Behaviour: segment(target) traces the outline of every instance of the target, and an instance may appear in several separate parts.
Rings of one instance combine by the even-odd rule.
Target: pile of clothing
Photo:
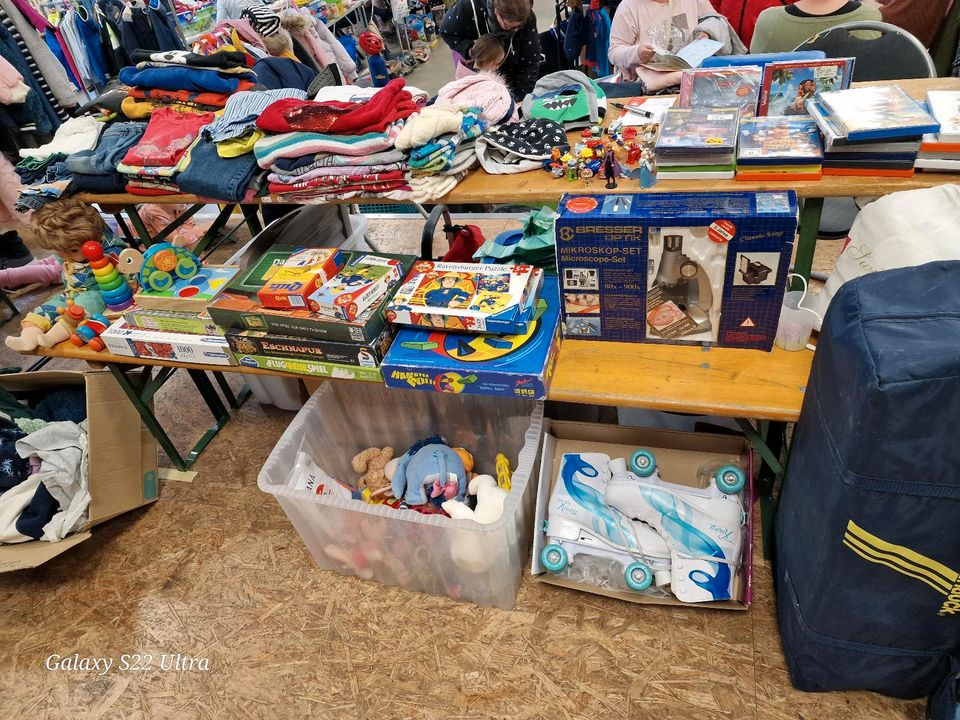
[[[154,52],[134,51],[132,59],[137,65],[123,68],[119,74],[120,81],[129,87],[128,97],[123,100],[121,109],[126,118],[140,120],[148,118],[155,109],[169,106],[182,111],[212,112],[223,109],[230,95],[253,87],[257,79],[251,68],[252,60],[244,51],[222,50],[208,55],[182,51]]]
[[[395,143],[406,122],[420,107],[402,79],[395,79],[366,97],[357,97],[355,88],[324,87],[313,101],[285,98],[270,104],[256,120],[256,126],[268,134],[255,142],[254,151],[259,167],[269,171],[268,192],[289,202],[305,203],[365,196],[378,196],[410,192],[403,155],[396,150]],[[351,94],[352,100],[333,99],[345,92]]]
[[[37,540],[55,542],[86,526],[90,501],[87,479],[87,459],[88,437],[84,392],[66,390],[52,393],[32,409],[22,404],[6,391],[0,391],[0,543],[19,543]]]
[[[68,119],[58,128],[51,142],[37,148],[23,148],[19,152],[22,159],[15,168],[23,187],[15,205],[16,211],[25,212],[37,209],[73,191],[73,177],[66,163],[68,155],[76,152],[92,150],[96,145],[104,125],[91,116]]]
[[[395,145],[398,150],[409,152],[411,199],[422,202],[441,197],[454,188],[457,184],[477,162],[476,141],[488,127],[487,121],[482,118],[482,108],[470,107],[462,110],[454,105],[436,104],[426,108],[410,119],[397,138]]]

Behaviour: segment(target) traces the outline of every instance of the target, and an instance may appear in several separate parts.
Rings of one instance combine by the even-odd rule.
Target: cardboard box
[[[393,323],[443,329],[476,332],[521,334],[528,331],[543,282],[543,270],[529,265],[502,266],[473,263],[445,263],[424,260],[417,262],[387,307],[387,318]]]
[[[291,358],[243,354],[237,354],[237,360],[239,365],[243,366],[275,370],[300,375],[306,375],[375,382],[382,382],[383,378],[379,367],[364,367]]]
[[[379,367],[393,339],[394,329],[389,325],[372,343],[346,343],[315,339],[276,335],[259,331],[239,330],[234,329],[227,331],[226,338],[234,355],[253,355],[277,357],[288,357],[293,359],[368,367]]]
[[[108,350],[114,354],[129,357],[161,359],[187,363],[222,366],[231,366],[236,364],[226,339],[221,336],[198,335],[155,331],[128,327],[121,318],[113,324],[100,336]]]
[[[536,312],[527,332],[516,335],[486,335],[462,332],[446,332],[406,327],[400,328],[395,339],[382,364],[384,380],[387,387],[457,393],[494,395],[542,399],[546,397],[559,349],[559,299],[556,276],[545,279]]]
[[[579,339],[633,342],[661,342],[772,350],[797,227],[797,201],[794,191],[753,193],[739,192],[713,193],[627,194],[601,196],[563,196],[556,225],[557,261],[563,297],[563,322],[565,335]]]
[[[305,309],[279,310],[262,307],[255,293],[249,290],[256,282],[255,277],[257,269],[266,262],[262,259],[254,268],[220,296],[207,308],[211,318],[221,327],[263,331],[278,335],[314,338],[350,343],[371,343],[382,333],[387,324],[385,313],[386,305],[394,289],[390,290],[383,299],[351,322],[331,319]],[[415,255],[383,254],[381,256],[399,260],[405,271],[416,261]],[[361,256],[367,253],[345,253],[348,260],[355,256]]]
[[[308,298],[308,305],[311,311],[343,320],[352,321],[383,297],[392,284],[399,280],[402,275],[399,260],[371,255],[353,258],[336,276],[326,282]]]
[[[263,307],[279,309],[298,308],[306,307],[309,296],[315,292],[319,285],[330,279],[343,267],[344,257],[339,249],[318,249],[314,248],[292,253],[287,256],[278,267],[271,259],[269,277],[265,278],[266,282],[256,293]],[[252,270],[257,271],[260,264]]]
[[[124,313],[123,317],[127,325],[138,328],[165,332],[223,336],[225,331],[213,321],[205,311],[201,314],[159,310],[146,310],[133,306]]]
[[[531,574],[539,581],[636,603],[733,610],[747,610],[752,602],[753,524],[752,506],[754,499],[752,451],[744,437],[587,423],[546,420],[536,508]],[[543,567],[540,556],[548,540],[544,530],[548,505],[562,454],[572,452],[602,452],[613,458],[620,457],[629,458],[631,453],[638,448],[650,449],[655,455],[663,479],[673,483],[697,486],[697,469],[702,465],[720,458],[739,456],[747,477],[744,499],[746,507],[746,522],[742,529],[743,539],[741,562],[734,577],[733,595],[736,599],[709,602],[685,603],[669,594],[665,597],[580,583],[550,573]]]
[[[141,422],[138,414],[116,381],[108,371],[41,371],[0,376],[0,387],[19,396],[29,393],[43,394],[71,387],[85,389],[89,435],[88,458],[88,487],[91,497],[88,513],[88,528],[54,543],[39,541],[0,546],[0,573],[36,567],[82,543],[92,535],[90,528],[121,514],[155,501],[158,497],[157,452],[155,441]]]

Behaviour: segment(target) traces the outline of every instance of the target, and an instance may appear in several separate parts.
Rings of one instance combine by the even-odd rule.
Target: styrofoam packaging
[[[324,383],[293,419],[257,477],[259,486],[278,501],[321,568],[386,584],[506,609],[513,607],[522,569],[528,557],[543,417],[543,403],[527,400],[391,390],[379,385],[355,383]],[[413,442],[437,432],[453,445],[467,448],[477,460],[477,472],[495,474],[492,464],[497,453],[506,453],[515,472],[501,519],[490,525],[364,503],[327,494],[292,489],[289,485],[299,451],[306,453],[329,477],[352,482],[358,477],[349,464],[354,454],[368,447],[390,445],[401,455]]]

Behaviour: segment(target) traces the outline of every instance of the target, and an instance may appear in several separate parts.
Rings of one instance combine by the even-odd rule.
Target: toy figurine
[[[96,210],[74,198],[54,201],[35,211],[31,218],[31,230],[42,248],[54,252],[62,261],[63,292],[46,300],[22,319],[20,336],[10,335],[5,340],[5,345],[18,352],[31,352],[41,345],[41,339],[45,344],[55,337],[60,337],[62,328],[49,337],[54,324],[61,320],[64,310],[72,303],[84,310],[87,315],[102,313],[107,309],[97,277],[81,250],[84,243],[93,239],[99,240],[105,255],[115,257],[125,245],[114,236]],[[61,340],[67,339],[72,333],[72,329]]]
[[[367,56],[371,79],[373,87],[385,87],[391,78],[382,54],[384,47],[382,38],[370,31],[361,33],[358,37],[358,43],[361,49]]]
[[[462,456],[439,436],[432,436],[416,443],[402,456],[395,463],[391,462],[386,465],[385,472],[390,480],[393,495],[410,505],[424,505],[428,500],[423,486],[430,486],[433,493],[440,491],[436,496],[450,494],[450,498],[463,499],[467,485],[467,471]],[[451,492],[446,489],[451,484],[455,486],[455,490]]]
[[[99,336],[110,326],[110,322],[103,314],[94,314],[88,318],[76,328],[75,332],[69,338],[74,345],[80,347],[86,346],[95,351],[99,352],[105,349],[105,345]]]
[[[627,147],[627,152],[626,163],[629,165],[635,165],[640,162],[642,149],[637,143],[630,143]]]
[[[136,275],[142,291],[165,291],[173,285],[175,278],[188,279],[195,276],[200,266],[200,260],[185,248],[177,247],[170,243],[163,242],[153,245],[144,253],[128,248],[119,254],[118,267],[125,275]]]
[[[657,180],[654,165],[653,154],[649,149],[644,149],[641,154],[641,163],[640,167],[641,175],[641,188],[649,188],[655,185]]]
[[[603,160],[603,172],[606,180],[605,189],[615,189],[617,186],[617,179],[620,174],[620,168],[615,156],[614,151],[612,146],[608,146],[605,152]]]
[[[567,181],[573,181],[577,180],[579,175],[578,168],[578,164],[576,158],[568,154],[564,156],[564,158],[567,174]]]

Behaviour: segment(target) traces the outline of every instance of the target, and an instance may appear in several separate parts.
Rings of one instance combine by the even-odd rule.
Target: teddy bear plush
[[[367,448],[353,457],[351,464],[354,471],[361,474],[358,484],[361,489],[368,489],[373,493],[390,487],[390,481],[383,470],[387,464],[393,457],[393,448],[388,446],[381,449],[375,447]]]

